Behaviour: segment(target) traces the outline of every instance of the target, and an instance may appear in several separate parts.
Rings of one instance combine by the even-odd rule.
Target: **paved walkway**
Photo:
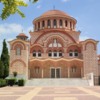
[[[100,100],[100,87],[3,87],[5,88],[0,88],[0,100]]]

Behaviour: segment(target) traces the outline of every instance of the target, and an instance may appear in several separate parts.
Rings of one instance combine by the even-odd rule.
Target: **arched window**
[[[57,22],[55,18],[53,22],[54,28],[57,26]]]
[[[33,53],[33,57],[36,57],[36,51],[34,49]]]
[[[57,52],[58,51],[54,50],[54,55],[52,56],[57,57]]]
[[[41,57],[41,50],[39,50],[38,53],[38,57]]]
[[[72,30],[72,22],[70,22],[70,27]]]
[[[72,57],[73,55],[73,51],[71,49],[69,52],[69,56]]]
[[[48,27],[52,26],[51,25],[51,21],[49,19],[48,21]]]
[[[42,26],[44,29],[45,25],[45,22],[43,20],[42,22]]]
[[[78,50],[75,50],[74,52],[74,56],[77,57],[78,55]]]
[[[38,29],[40,29],[40,22],[38,22]]]
[[[65,27],[69,26],[68,25],[67,19],[65,22]]]
[[[52,57],[52,52],[53,51],[49,50],[48,55],[50,57]]]
[[[62,20],[59,21],[60,26],[62,26],[63,22],[62,24]]]
[[[62,50],[60,50],[59,53],[59,57],[62,57]]]
[[[16,50],[16,55],[21,55],[21,48],[18,47]]]

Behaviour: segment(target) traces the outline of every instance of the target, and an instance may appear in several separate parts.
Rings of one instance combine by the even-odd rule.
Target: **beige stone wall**
[[[100,77],[100,63],[98,66],[98,73]]]
[[[23,40],[23,42],[25,45],[25,49],[22,49],[21,51],[21,55],[16,55],[16,49],[15,48],[11,49],[10,50],[10,74],[12,74],[15,70],[18,74],[19,75],[25,75],[27,78],[28,74],[28,66],[29,52],[29,44],[24,42]],[[10,43],[10,46],[11,48],[18,44],[19,44],[19,41],[18,40],[16,41],[17,40],[13,41],[13,43]],[[16,43],[17,44],[13,45],[14,43],[15,41]]]
[[[11,68],[10,69],[10,73],[13,74],[13,72],[17,72],[19,74],[26,74],[27,73],[26,70],[26,66],[24,66],[24,65],[21,61],[17,61],[13,63]]]
[[[84,68],[84,77],[86,74],[93,73],[94,73],[94,75],[98,76],[98,65],[97,56],[97,52],[93,43],[91,42],[87,43],[86,45],[86,42],[83,46],[83,54]],[[95,45],[96,45],[96,44],[95,43]]]

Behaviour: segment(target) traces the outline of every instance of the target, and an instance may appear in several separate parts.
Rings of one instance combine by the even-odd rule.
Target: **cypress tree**
[[[9,57],[7,45],[5,39],[4,39],[3,43],[3,47],[1,56],[1,60],[3,64],[4,68],[4,76],[2,77],[6,78],[9,74]]]
[[[0,78],[3,78],[4,76],[4,67],[2,62],[0,58]]]

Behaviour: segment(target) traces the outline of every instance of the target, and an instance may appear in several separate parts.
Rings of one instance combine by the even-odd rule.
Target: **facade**
[[[92,39],[88,39],[84,41],[80,41],[79,37],[81,32],[76,30],[76,26],[77,22],[74,18],[63,12],[58,10],[50,10],[43,14],[39,17],[35,19],[34,19],[33,23],[34,27],[34,31],[33,32],[29,31],[31,39],[29,41],[28,38],[24,33],[20,33],[14,40],[10,41],[9,40],[10,48],[10,74],[13,74],[13,72],[17,72],[18,73],[18,77],[25,77],[26,79],[37,78],[81,78],[86,76],[87,74],[92,73],[96,76],[100,76],[100,71],[98,71],[98,67],[100,70],[100,55],[98,61],[97,56],[97,47],[98,41]]]

